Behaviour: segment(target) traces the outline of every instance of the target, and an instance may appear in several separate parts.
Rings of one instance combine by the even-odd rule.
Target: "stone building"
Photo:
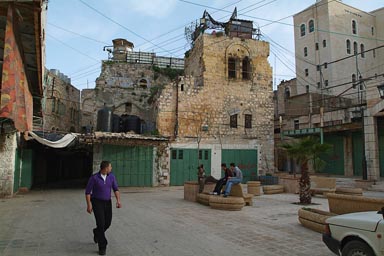
[[[21,185],[24,175],[29,175],[30,171],[28,164],[28,154],[22,154],[22,147],[21,143],[24,132],[32,131],[34,117],[41,117],[41,99],[43,94],[42,87],[42,80],[44,76],[44,55],[45,43],[44,24],[47,1],[38,0],[30,1],[5,0],[0,2],[0,29],[2,32],[0,48],[0,79],[1,83],[0,104],[0,196],[11,196],[18,190]]]
[[[199,164],[204,164],[207,173],[217,177],[221,176],[220,164],[234,162],[242,169],[245,176],[245,180],[256,179],[257,175],[274,171],[273,149],[274,145],[273,134],[272,71],[271,67],[267,60],[269,53],[269,43],[253,38],[253,27],[251,21],[239,20],[233,17],[226,23],[212,29],[209,24],[217,24],[205,11],[202,21],[192,35],[193,47],[188,53],[185,62],[185,75],[173,83],[166,86],[159,97],[158,106],[157,127],[160,134],[172,137],[170,159],[170,179],[171,185],[182,185],[184,181],[196,179],[196,169]]]
[[[112,47],[104,48],[109,54],[109,59],[102,62],[101,75],[97,78],[95,89],[83,89],[81,95],[82,123],[83,130],[86,134],[81,136],[81,140],[92,147],[93,165],[96,171],[101,159],[107,159],[111,161],[121,186],[155,186],[168,184],[169,168],[167,163],[168,151],[168,138],[159,137],[156,122],[157,111],[155,102],[161,90],[175,78],[178,74],[182,74],[184,67],[184,59],[157,56],[153,53],[147,52],[134,51],[134,44],[124,39],[114,39]]]
[[[324,141],[334,145],[333,151],[326,159],[327,165],[323,172],[340,175],[353,176],[359,176],[372,181],[377,180],[384,176],[383,135],[381,131],[383,124],[382,116],[383,104],[378,89],[384,81],[383,77],[384,73],[383,21],[384,8],[368,12],[363,11],[345,4],[341,1],[322,0],[315,3],[304,10],[294,15],[294,25],[296,60],[296,80],[294,86],[284,83],[280,84],[275,96],[275,106],[278,106],[279,112],[275,112],[275,131],[281,131],[276,137],[278,140],[287,136],[294,137],[310,134],[315,134],[321,137]]]
[[[80,91],[71,84],[70,79],[59,71],[54,69],[46,70],[44,85],[44,99],[43,110],[42,129],[37,129],[47,132],[69,133],[70,132],[80,132]]]

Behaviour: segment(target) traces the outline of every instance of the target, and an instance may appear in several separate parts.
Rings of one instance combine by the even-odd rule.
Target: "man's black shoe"
[[[106,249],[99,249],[99,255],[106,255]]]

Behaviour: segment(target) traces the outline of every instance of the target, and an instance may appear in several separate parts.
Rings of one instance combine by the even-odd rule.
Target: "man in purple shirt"
[[[115,176],[111,173],[112,167],[110,161],[102,161],[100,165],[100,171],[90,177],[87,185],[85,191],[87,206],[87,212],[91,214],[93,210],[96,221],[96,227],[93,231],[94,237],[94,242],[98,243],[99,251],[99,255],[105,255],[106,253],[107,240],[105,236],[105,232],[109,227],[111,225],[112,217],[111,189],[113,189],[117,202],[116,203],[116,208],[121,208],[120,194],[118,190],[118,185]]]

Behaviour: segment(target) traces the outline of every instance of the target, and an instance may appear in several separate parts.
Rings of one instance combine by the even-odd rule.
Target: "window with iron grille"
[[[245,57],[242,61],[242,79],[245,80],[249,80],[251,77],[250,72],[251,74],[251,68],[250,61],[248,57]]]
[[[252,128],[252,115],[250,114],[245,114],[245,125],[244,123],[245,128]]]
[[[237,128],[237,114],[233,114],[235,115],[231,115],[230,118],[230,127],[233,128]]]
[[[231,57],[232,58],[228,58],[228,77],[231,78],[236,78],[236,59]]]

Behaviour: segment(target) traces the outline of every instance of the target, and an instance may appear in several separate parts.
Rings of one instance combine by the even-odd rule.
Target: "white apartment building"
[[[333,141],[334,145],[341,145],[337,153],[340,168],[333,173],[349,176],[359,176],[361,172],[361,163],[366,162],[367,180],[378,180],[384,176],[384,100],[380,96],[378,88],[384,84],[384,8],[368,12],[363,11],[348,5],[339,0],[322,0],[316,2],[304,10],[294,15],[294,27],[296,63],[296,85],[284,84],[284,98],[289,94],[290,102],[285,108],[283,113],[278,113],[283,119],[282,130],[299,130],[303,128],[323,128],[324,138]],[[315,105],[323,107],[324,115],[320,107],[315,112],[309,111],[307,115],[294,114],[295,109],[289,107],[296,97],[301,97],[306,94],[313,96],[308,96],[308,109]],[[313,102],[314,95],[317,95],[317,100],[323,103]],[[359,114],[354,119],[353,112]]]
[[[294,16],[294,26],[296,61],[296,70],[298,85],[298,94],[309,92],[315,92],[353,98],[357,97],[359,89],[364,89],[351,82],[360,79],[367,79],[384,72],[382,48],[377,48],[384,44],[384,38],[382,29],[384,20],[382,17],[384,13],[384,8],[367,13],[337,0],[321,0]]]

